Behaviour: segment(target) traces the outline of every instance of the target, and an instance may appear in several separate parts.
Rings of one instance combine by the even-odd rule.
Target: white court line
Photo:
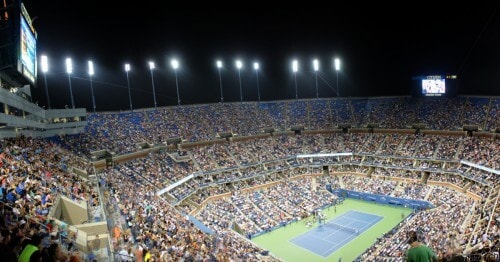
[[[358,215],[367,214],[374,216],[377,216],[375,217],[380,218],[381,216],[373,214],[366,213],[357,211],[353,211],[351,210],[346,213],[345,214],[346,216],[353,213],[362,213]],[[353,220],[355,220],[361,222],[367,223],[371,223],[372,222],[368,222],[356,219],[349,217],[347,217]]]
[[[365,223],[366,225],[360,228],[354,227],[358,230],[358,234],[354,233],[351,234],[350,237],[345,238],[337,245],[333,247],[328,249],[320,254],[324,257],[326,257],[322,254],[327,254],[330,250],[334,249],[336,246],[341,245],[342,248],[342,243],[347,242],[348,242],[355,239],[360,236],[359,233],[361,233],[364,228],[373,226],[374,225],[384,217],[377,216],[377,220],[373,221],[369,223],[348,217],[349,212],[350,213],[355,213],[351,209],[350,211],[342,215],[341,217],[346,217],[354,222],[356,222],[356,221]],[[335,220],[341,218],[339,217],[338,216]],[[352,222],[347,225],[345,226],[349,226]],[[341,230],[338,230],[334,232],[337,232]]]
[[[332,242],[328,240],[326,240],[326,238],[340,231],[340,230],[337,229],[332,233],[328,235],[323,238],[318,237],[314,236],[315,234],[313,233],[316,233],[312,230],[294,239],[298,239],[310,235],[314,238],[325,241],[326,242],[333,244],[338,245],[336,242]],[[314,229],[316,229],[315,227]]]
[[[356,238],[357,236],[355,234],[351,234],[350,237],[344,238],[345,239],[341,241],[338,245],[342,246],[339,249],[344,245],[342,245],[344,242],[348,242]],[[330,248],[326,250],[327,251],[320,254],[323,254],[328,253],[330,250],[334,249],[337,245],[334,247]],[[326,256],[321,255],[324,257]],[[355,237],[352,237],[353,236]]]
[[[318,253],[311,250],[307,248],[306,247],[296,243],[292,241],[293,240],[300,238],[309,234],[309,231],[301,236],[296,238],[288,241],[302,249],[306,251],[315,255],[319,255],[326,258],[328,256],[323,256],[322,254],[324,253]],[[341,244],[337,244],[323,239],[319,238],[322,242],[323,240],[325,241],[335,245],[334,247],[335,247]],[[317,238],[316,236],[315,238]],[[330,250],[329,248],[328,250]]]
[[[290,242],[296,246],[297,246],[305,251],[317,256],[318,256],[318,255],[323,257],[325,258],[327,257],[323,256],[322,255],[311,250],[306,248],[305,247],[295,243],[290,240],[287,241]]]
[[[384,218],[382,217],[377,215],[371,214],[370,215],[376,216],[376,219],[377,220],[368,222],[353,218],[349,217],[348,215],[356,212],[359,213],[363,213],[365,212],[360,212],[351,210],[344,214],[346,218],[347,218],[350,220],[360,222],[369,225],[373,225],[375,224],[382,219]],[[364,226],[360,228],[362,229],[366,227],[367,226]],[[352,222],[348,224],[349,226]],[[357,228],[358,227],[355,227],[359,230],[361,230]],[[367,214],[369,213],[364,213]],[[358,214],[361,215],[363,214]]]
[[[350,227],[358,229],[358,234],[353,232],[347,237],[338,243],[327,240],[327,238],[342,230],[336,229],[330,234],[329,234],[323,238],[317,237],[312,230],[292,240],[298,240],[306,237],[311,237],[320,241],[323,241],[335,245],[323,252],[317,253],[298,244],[291,241],[288,241],[303,249],[307,251],[316,255],[320,254],[319,255],[323,257],[327,257],[325,254],[331,255],[330,250],[339,249],[346,243],[359,237],[361,232],[366,228],[374,225],[385,217],[383,217],[373,214],[352,210],[351,210],[338,217],[329,221],[338,220],[341,218],[346,218],[351,221],[345,226],[349,226],[355,222],[361,222],[367,224],[360,228],[356,227]],[[349,217],[349,215],[354,213],[368,214],[376,216],[376,220],[374,221],[368,222],[356,219]],[[327,226],[328,223],[322,224]],[[340,246],[338,249],[336,246]],[[317,228],[312,229],[318,229]]]
[[[318,237],[314,236],[314,235],[313,233],[312,237],[323,241],[327,242],[331,244],[334,244],[336,246],[340,244],[341,243],[337,244],[336,242],[332,242],[323,238]]]

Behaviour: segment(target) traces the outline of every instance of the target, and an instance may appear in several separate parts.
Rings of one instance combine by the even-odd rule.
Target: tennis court
[[[374,225],[379,221],[383,219],[383,217],[358,211],[351,210],[331,220],[324,224],[321,224],[315,228],[289,241],[298,246],[323,257],[327,257],[348,243],[362,233]]]

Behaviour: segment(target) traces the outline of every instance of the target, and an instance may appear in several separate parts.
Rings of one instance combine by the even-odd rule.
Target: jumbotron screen
[[[442,95],[446,93],[446,86],[445,79],[432,78],[430,79],[422,79],[422,95],[438,96]]]
[[[20,52],[19,57],[22,64],[22,74],[33,83],[35,81],[36,73],[36,38],[24,15],[20,15]]]

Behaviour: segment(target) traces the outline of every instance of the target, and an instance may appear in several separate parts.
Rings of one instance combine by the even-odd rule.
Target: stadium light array
[[[179,64],[178,60],[174,59],[171,60],[171,65],[174,70],[178,69],[179,68]]]
[[[314,71],[317,71],[315,72],[319,71],[319,63],[318,59],[314,59],[313,61],[313,65]]]
[[[239,87],[240,89],[240,102],[243,102],[242,85],[241,80],[241,74],[240,72],[243,65],[241,61],[242,60],[236,60],[236,66],[238,70]]]
[[[149,61],[148,63],[150,71],[152,84],[153,94],[154,104],[154,108],[157,109],[157,104],[155,88],[154,80],[153,71],[155,68],[155,63],[153,61]]]
[[[294,73],[298,72],[298,62],[297,60],[293,60],[292,63],[292,70]]]
[[[297,78],[298,66],[298,62],[297,60],[293,60],[292,63],[292,70],[294,74],[295,86],[295,98],[298,99],[298,95]]]
[[[124,66],[125,71],[126,73],[127,85],[128,89],[129,101],[130,110],[131,112],[133,111],[133,107],[131,93],[129,77],[129,72],[131,69],[131,67],[129,63],[126,63]]]
[[[336,72],[336,82],[337,82],[336,84],[337,96],[340,96],[339,91],[339,78],[340,64],[340,60],[339,58],[335,58],[334,61],[335,68]]]
[[[46,74],[48,72],[49,68],[48,62],[48,58],[46,55],[42,55],[41,58],[41,68],[44,78],[45,90],[47,102],[48,109],[51,109],[50,99],[48,91],[48,88]]]
[[[260,104],[260,98],[261,100],[260,93],[259,81],[258,72],[260,67],[258,62],[254,62],[253,66],[256,74],[257,91],[258,97],[258,101]]]
[[[74,100],[72,90],[71,79],[71,75],[73,71],[72,61],[71,58],[66,58],[65,62],[66,66],[66,71],[68,76],[69,86],[71,102],[71,105],[74,110],[75,107]]]
[[[88,70],[90,85],[92,99],[93,111],[95,114],[96,110],[96,106],[95,99],[94,95],[93,86],[92,78],[95,72],[94,71],[94,66],[92,61],[90,59],[88,62]]]
[[[47,73],[48,71],[49,66],[48,65],[48,57],[46,55],[42,55],[41,58],[41,69],[43,73]]]
[[[68,74],[72,74],[73,70],[72,62],[71,58],[66,58],[65,62],[66,66],[66,73]]]
[[[315,80],[316,94],[316,98],[319,98],[318,83],[318,75],[319,67],[319,63],[318,59],[314,59],[313,62],[313,66],[315,73]]]
[[[179,64],[178,60],[174,59],[171,60],[171,65],[174,70],[175,78],[176,87],[177,93],[177,100],[179,107],[181,103],[179,89],[177,74],[177,69],[179,68]]]
[[[217,60],[216,62],[217,70],[218,68],[219,81],[220,93],[221,97],[220,100],[222,104],[224,101],[223,92],[221,76],[221,69],[223,66],[223,64],[221,60]]]

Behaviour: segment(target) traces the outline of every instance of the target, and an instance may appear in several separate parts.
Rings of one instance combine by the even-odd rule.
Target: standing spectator
[[[408,233],[409,239],[410,248],[405,252],[406,261],[411,262],[437,262],[438,258],[432,249],[421,242],[421,238],[416,231],[411,231]]]
[[[29,262],[31,257],[33,253],[37,252],[40,248],[40,247],[42,240],[42,236],[38,234],[34,234],[31,238],[27,244],[23,249],[21,253],[18,258],[18,262]]]

